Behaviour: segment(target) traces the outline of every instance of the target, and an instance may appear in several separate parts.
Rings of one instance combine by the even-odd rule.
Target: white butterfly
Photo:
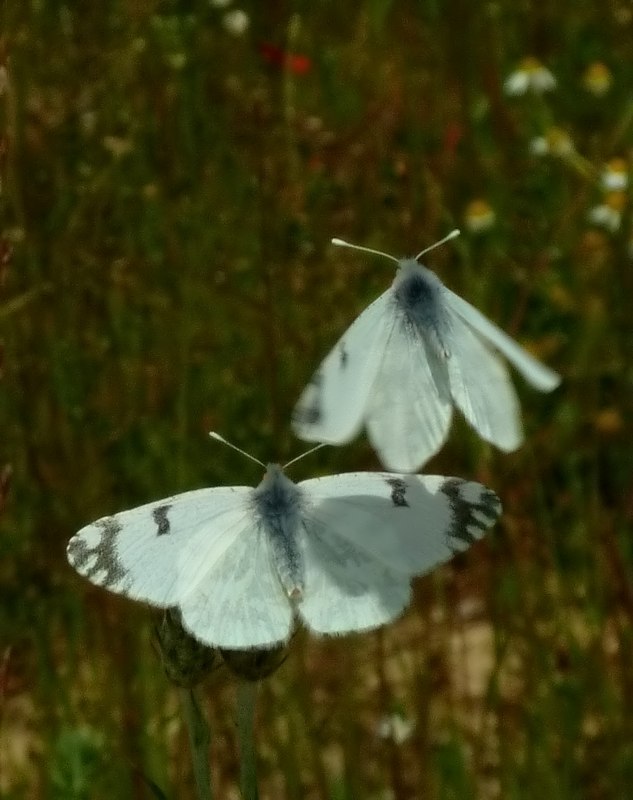
[[[414,258],[400,260],[383,253],[335,239],[331,242],[384,256],[397,262],[398,270],[392,286],[359,315],[318,368],[299,400],[293,414],[293,428],[300,439],[338,444],[351,440],[365,423],[370,441],[387,469],[414,473],[441,447],[448,435],[454,404],[482,438],[504,451],[516,450],[523,440],[518,399],[503,361],[495,354],[496,349],[509,360],[530,384],[542,391],[552,391],[560,382],[560,376],[534,358],[471,305],[447,288],[433,272],[416,262],[429,248]],[[432,247],[458,235],[456,230]]]
[[[495,522],[502,510],[497,495],[480,484],[441,476],[396,475],[392,473],[348,473],[293,483],[278,465],[269,464],[258,487],[219,487],[191,491],[106,517],[82,528],[68,543],[67,554],[70,564],[93,583],[120,594],[159,607],[179,607],[186,630],[208,645],[231,649],[266,648],[290,638],[296,615],[316,634],[337,634],[374,628],[398,617],[410,601],[410,577],[427,572],[467,548]]]

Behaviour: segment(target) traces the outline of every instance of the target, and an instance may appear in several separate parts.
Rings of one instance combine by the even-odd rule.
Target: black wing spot
[[[391,498],[393,505],[397,507],[409,507],[409,504],[406,499],[406,495],[407,487],[405,482],[400,478],[395,478],[391,479],[387,479],[386,483],[392,487]]]
[[[170,503],[165,505],[162,505],[155,508],[152,513],[153,519],[157,526],[157,536],[168,535],[171,531],[171,524],[167,516],[167,514],[171,507]]]
[[[341,343],[339,350],[340,358],[340,368],[345,369],[348,363],[349,357],[344,343]]]

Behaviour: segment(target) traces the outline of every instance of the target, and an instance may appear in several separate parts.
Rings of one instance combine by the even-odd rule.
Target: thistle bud
[[[197,640],[186,631],[182,624],[180,611],[176,608],[170,608],[165,611],[161,624],[155,628],[155,641],[167,678],[176,685],[187,688],[192,688],[203,680],[210,671],[221,664],[216,650]]]

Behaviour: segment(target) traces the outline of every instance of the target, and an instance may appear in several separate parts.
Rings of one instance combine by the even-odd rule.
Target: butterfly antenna
[[[450,233],[437,242],[426,248],[421,251],[415,258],[416,261],[422,256],[432,250],[444,244],[449,241],[458,237],[461,233],[459,229],[453,229]]]
[[[258,464],[266,469],[266,465],[261,461],[247,452],[235,445],[228,441],[218,433],[211,431],[208,435],[215,440],[220,442],[236,451]]]
[[[366,247],[353,244],[339,238],[332,238],[331,243],[337,246],[345,247],[356,250],[384,257],[398,263],[398,259],[391,255],[381,251]]]
[[[290,461],[286,463],[283,467],[284,470],[293,464],[319,449],[326,446],[328,443],[320,443],[307,451],[294,458]]]

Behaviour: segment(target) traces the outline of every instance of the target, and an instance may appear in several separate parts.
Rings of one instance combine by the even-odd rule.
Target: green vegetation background
[[[390,263],[331,248],[332,235],[409,256],[459,225],[465,235],[427,258],[445,281],[565,376],[561,390],[544,397],[520,384],[527,438],[524,449],[506,457],[486,447],[460,422],[427,471],[476,478],[495,488],[505,504],[503,521],[480,546],[433,575],[416,581],[414,603],[403,619],[384,631],[332,641],[295,636],[285,665],[261,687],[257,735],[263,798],[592,798],[628,798],[633,784],[633,490],[631,436],[633,262],[627,195],[621,224],[615,232],[589,226],[586,213],[601,200],[600,173],[606,159],[631,155],[631,3],[398,0],[232,3],[249,16],[244,34],[229,32],[223,10],[207,0],[4,1],[1,5],[0,80],[0,332],[3,348],[0,406],[0,460],[3,502],[0,535],[0,790],[1,798],[152,798],[151,779],[170,797],[194,797],[185,734],[177,701],[151,645],[152,614],[79,580],[65,562],[65,543],[76,530],[96,517],[190,488],[226,483],[257,484],[258,468],[206,437],[213,428],[264,460],[285,461],[305,448],[288,431],[290,409],[314,367],[346,326],[392,279]],[[212,729],[212,765],[219,798],[237,797],[233,678],[220,670],[204,687]],[[378,466],[363,438],[345,448],[324,450],[293,468],[292,477]],[[555,73],[559,87],[548,95],[505,96],[502,82],[524,56],[535,55]],[[570,133],[576,149],[565,157],[530,155],[529,144],[553,125]],[[481,235],[468,230],[467,205],[477,198],[491,205],[497,221]],[[597,60],[609,68],[613,83],[601,97],[582,87],[586,67]],[[415,726],[404,742],[380,738],[377,723],[395,711]]]

